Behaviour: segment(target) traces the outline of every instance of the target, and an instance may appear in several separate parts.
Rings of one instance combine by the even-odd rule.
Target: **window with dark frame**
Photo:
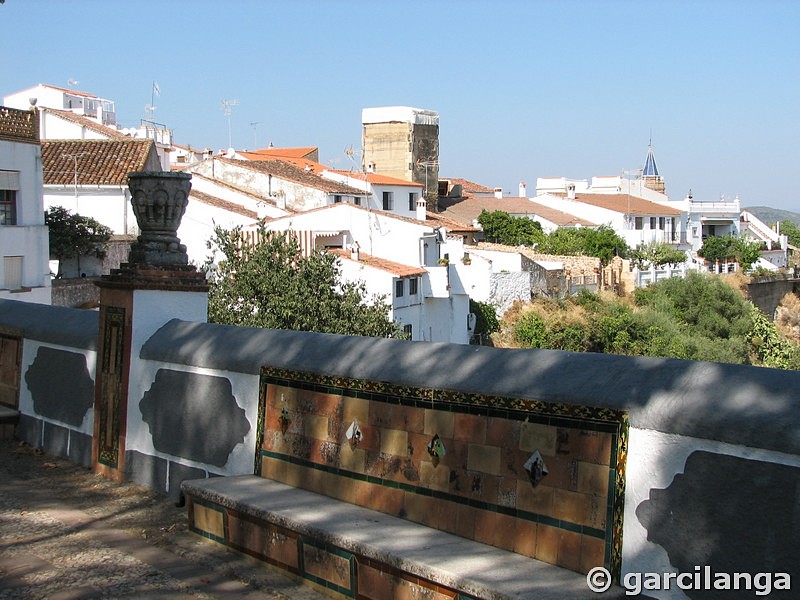
[[[0,225],[17,225],[16,190],[0,190]]]
[[[415,296],[418,292],[418,278],[414,277],[409,279],[409,295],[411,296]]]
[[[395,297],[399,298],[404,296],[404,287],[405,289],[404,283],[405,279],[398,279],[395,284]]]
[[[385,191],[383,193],[383,210],[393,210],[393,193]]]
[[[414,211],[416,210],[417,198],[417,193],[413,192],[409,193],[409,202],[408,207],[409,211]]]

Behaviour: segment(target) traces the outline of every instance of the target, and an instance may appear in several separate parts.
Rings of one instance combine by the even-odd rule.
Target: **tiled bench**
[[[334,597],[382,600],[399,597],[410,597],[437,600],[452,598],[461,600],[558,599],[599,598],[587,586],[585,576],[562,568],[396,517],[354,505],[257,476],[237,476],[184,481],[181,488],[187,500],[191,528],[197,533],[305,578]],[[603,598],[625,597],[620,587],[613,587]]]

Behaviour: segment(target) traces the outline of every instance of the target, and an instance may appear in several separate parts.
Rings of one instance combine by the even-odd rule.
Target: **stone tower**
[[[435,198],[438,192],[439,116],[435,111],[400,106],[389,107],[367,108],[362,111],[363,134],[362,139],[362,168],[368,172],[373,172],[425,185],[425,195],[427,199]]]

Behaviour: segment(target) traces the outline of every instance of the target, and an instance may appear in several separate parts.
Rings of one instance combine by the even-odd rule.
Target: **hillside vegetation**
[[[743,296],[741,291],[721,277],[691,271],[685,279],[673,278],[637,290],[631,298],[585,292],[565,300],[539,299],[527,304],[518,304],[503,317],[500,331],[492,337],[496,346],[543,348],[640,356],[666,357],[794,369],[800,369],[800,346],[790,333],[800,324],[800,300],[784,310],[780,329]]]

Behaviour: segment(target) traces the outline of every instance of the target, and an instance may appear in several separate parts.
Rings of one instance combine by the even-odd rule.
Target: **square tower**
[[[401,106],[362,109],[363,134],[362,139],[362,168],[367,172],[373,172],[425,185],[425,199],[435,199],[438,192],[439,115],[434,111]]]

